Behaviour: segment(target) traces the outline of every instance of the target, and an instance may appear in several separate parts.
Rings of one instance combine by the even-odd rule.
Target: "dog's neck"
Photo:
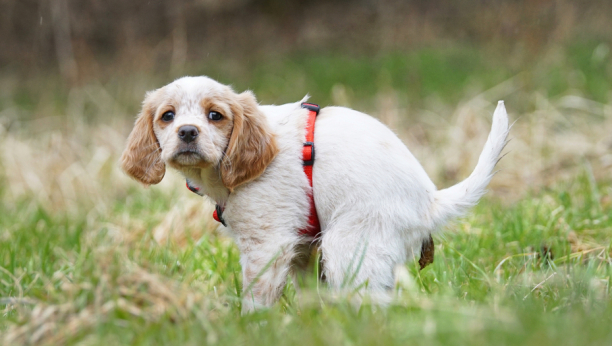
[[[198,168],[189,168],[180,171],[191,184],[199,188],[201,193],[210,198],[215,203],[224,208],[229,196],[230,192],[223,184],[220,173],[217,168],[213,167],[204,169]]]

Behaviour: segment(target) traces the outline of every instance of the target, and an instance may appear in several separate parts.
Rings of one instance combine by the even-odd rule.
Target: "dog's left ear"
[[[140,113],[128,138],[126,147],[121,158],[121,165],[123,170],[129,175],[140,182],[146,185],[157,184],[162,180],[165,174],[165,164],[161,158],[161,149],[158,141],[153,129],[153,121],[154,115],[161,88],[155,91],[147,93]]]
[[[255,97],[249,90],[238,95],[235,103],[231,106],[233,114],[233,129],[225,155],[220,166],[221,175],[223,184],[231,191],[238,186],[259,177],[274,158],[278,152],[276,141],[274,135],[269,128],[265,115],[259,111]]]

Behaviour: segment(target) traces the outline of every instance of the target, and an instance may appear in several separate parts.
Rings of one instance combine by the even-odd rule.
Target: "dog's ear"
[[[129,175],[135,179],[146,185],[156,184],[160,182],[165,174],[165,164],[161,158],[161,149],[153,129],[153,121],[161,88],[155,91],[147,93],[143,105],[142,109],[136,120],[133,128],[128,138],[126,147],[121,158],[121,165],[123,170]]]
[[[225,155],[220,166],[221,175],[223,184],[231,191],[237,186],[252,180],[256,178],[262,174],[278,152],[276,141],[274,135],[270,130],[264,114],[259,111],[256,99],[250,90],[236,96],[236,101],[231,106],[233,114],[233,129]]]

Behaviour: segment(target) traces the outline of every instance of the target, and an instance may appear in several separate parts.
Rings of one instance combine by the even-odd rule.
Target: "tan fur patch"
[[[153,123],[156,107],[157,109],[162,88],[148,94],[143,103],[143,107],[128,138],[127,145],[121,157],[121,165],[123,170],[130,176],[144,184],[149,185],[159,183],[163,178],[165,174],[165,165],[161,157],[161,149],[153,129]]]
[[[233,116],[233,127],[227,150],[221,165],[222,182],[231,191],[237,186],[252,180],[261,175],[278,152],[276,141],[268,126],[264,115],[258,110],[256,100],[252,93],[247,91],[237,96],[237,102],[230,104]]]
[[[420,268],[421,270],[425,268],[429,264],[433,263],[435,250],[433,239],[431,235],[430,234],[429,238],[423,241],[421,251],[421,255],[419,261]]]

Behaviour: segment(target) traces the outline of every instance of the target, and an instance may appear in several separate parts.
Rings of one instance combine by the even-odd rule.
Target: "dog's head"
[[[166,165],[178,170],[203,169],[213,168],[219,171],[224,185],[231,191],[237,186],[254,179],[263,173],[278,151],[274,137],[270,130],[265,117],[258,109],[257,102],[253,94],[248,91],[237,95],[231,88],[206,77],[185,77],[147,94],[141,111],[129,136],[127,146],[121,158],[122,167],[126,173],[146,185],[160,183],[165,173]]]

